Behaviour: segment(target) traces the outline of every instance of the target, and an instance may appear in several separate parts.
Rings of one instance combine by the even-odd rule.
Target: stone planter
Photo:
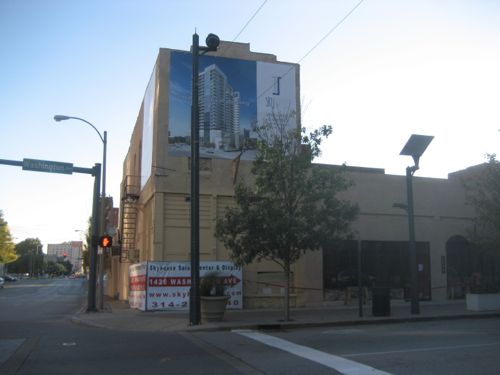
[[[202,322],[213,322],[222,321],[225,313],[227,302],[229,298],[228,296],[201,296],[200,299],[201,316]]]
[[[481,311],[500,310],[500,293],[490,293],[484,294],[466,293],[466,305],[468,310],[475,311]]]

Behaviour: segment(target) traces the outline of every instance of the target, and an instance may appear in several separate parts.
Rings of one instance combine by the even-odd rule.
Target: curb
[[[333,321],[317,322],[287,322],[265,323],[231,324],[224,326],[217,326],[207,327],[199,326],[186,328],[187,331],[228,331],[242,329],[269,331],[290,330],[295,329],[329,327],[343,326],[366,325],[389,324],[397,324],[413,322],[420,322],[446,320],[477,319],[500,318],[500,312],[495,313],[487,313],[475,315],[467,314],[418,317],[383,318],[378,319]]]
[[[495,312],[491,313],[445,315],[405,317],[393,317],[370,319],[354,319],[338,321],[330,321],[316,322],[312,321],[298,322],[269,322],[227,323],[206,325],[192,326],[187,325],[182,328],[177,327],[172,329],[166,327],[158,328],[157,332],[210,332],[239,330],[237,329],[264,331],[271,331],[290,330],[308,328],[354,326],[385,324],[397,324],[415,322],[422,322],[446,320],[477,319],[500,318],[500,312]],[[70,318],[72,322],[76,324],[90,326],[96,328],[111,330],[140,331],[155,331],[150,329],[131,329],[128,327],[114,327],[104,322],[96,322],[90,319],[85,319],[78,315],[75,315]],[[139,326],[132,324],[131,322],[131,326]]]

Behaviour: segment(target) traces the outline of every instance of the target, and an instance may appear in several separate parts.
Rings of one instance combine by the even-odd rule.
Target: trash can
[[[390,303],[390,287],[372,287],[372,312],[373,316],[390,316],[390,312],[391,308]]]

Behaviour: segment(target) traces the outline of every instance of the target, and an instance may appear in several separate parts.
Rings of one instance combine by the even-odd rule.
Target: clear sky
[[[222,40],[235,41],[250,43],[252,51],[276,54],[279,61],[301,63],[302,124],[309,127],[331,124],[335,130],[324,146],[321,162],[383,168],[390,174],[403,174],[412,161],[398,154],[412,133],[436,136],[421,160],[418,176],[445,178],[449,173],[484,161],[485,154],[500,152],[500,1],[491,0],[365,0],[339,26],[334,28],[360,1],[352,0],[201,0],[0,0],[0,159],[17,160],[28,158],[68,162],[80,167],[90,167],[102,160],[102,142],[92,128],[79,121],[53,122],[55,113],[85,118],[108,135],[107,191],[118,205],[123,162],[145,90],[160,47],[189,50],[195,27],[203,42],[208,32],[217,33]],[[86,175],[63,175],[24,171],[18,167],[0,165],[0,207],[17,243],[28,237],[39,237],[44,245],[80,239],[91,211],[92,178]],[[243,31],[245,25],[263,3],[262,7]]]

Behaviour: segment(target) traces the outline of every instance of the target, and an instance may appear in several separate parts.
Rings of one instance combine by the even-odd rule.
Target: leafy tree
[[[38,274],[43,273],[44,269],[43,254],[41,241],[37,238],[29,238],[15,245],[15,250],[18,256],[17,260],[9,265],[9,271],[17,273],[23,273]]]
[[[82,265],[84,273],[88,273],[89,265],[90,264],[89,259],[89,249],[91,248],[92,228],[92,217],[89,217],[88,222],[87,230],[85,234],[85,241],[83,245],[82,256]]]
[[[487,155],[487,162],[482,166],[472,171],[472,175],[465,180],[466,194],[467,200],[475,209],[476,216],[473,228],[470,229],[469,236],[474,245],[475,250],[473,263],[476,272],[480,272],[480,278],[475,280],[475,291],[497,292],[500,288],[500,176],[500,163],[494,154]]]
[[[0,209],[0,263],[9,263],[14,261],[18,258],[15,252],[15,246],[12,240],[12,237],[9,229],[8,224],[3,217],[3,213]]]
[[[67,269],[64,264],[63,265],[61,262],[47,261],[46,271],[49,275],[58,276],[67,274]]]
[[[494,154],[487,155],[487,162],[484,166],[465,181],[466,193],[467,202],[475,208],[476,218],[473,229],[470,234],[471,239],[483,249],[491,253],[497,253],[500,246],[500,163]]]
[[[236,263],[242,265],[261,260],[269,260],[275,262],[283,269],[286,279],[284,313],[284,321],[290,320],[290,308],[289,304],[291,266],[307,251],[320,249],[324,243],[349,236],[351,222],[357,217],[358,206],[337,197],[338,193],[349,188],[352,184],[344,177],[342,168],[329,166],[313,165],[312,160],[320,155],[320,143],[333,132],[331,126],[324,126],[307,135],[304,130],[289,130],[288,123],[293,114],[274,116],[268,125],[258,128],[259,141],[257,145],[257,155],[251,171],[255,181],[251,184],[239,183],[235,190],[236,207],[228,208],[223,216],[217,220],[215,236],[229,249],[231,256]]]

